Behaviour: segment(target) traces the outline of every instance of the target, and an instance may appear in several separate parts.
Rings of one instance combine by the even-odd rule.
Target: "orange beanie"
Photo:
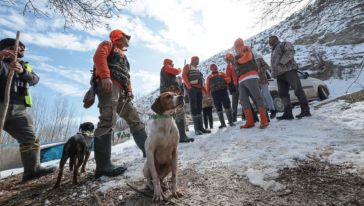
[[[211,64],[210,66],[210,70],[214,72],[218,71],[218,68],[216,64]]]
[[[164,59],[163,66],[164,64],[164,66],[173,64],[173,61],[170,59]]]
[[[130,35],[125,34],[122,30],[116,29],[112,31],[111,31],[109,36],[111,41],[112,42],[113,42],[120,39],[124,36],[128,39],[130,40]]]

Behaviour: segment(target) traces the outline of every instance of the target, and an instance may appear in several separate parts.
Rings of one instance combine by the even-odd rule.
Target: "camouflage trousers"
[[[8,108],[8,110],[7,114],[5,118],[4,126],[4,130],[14,138],[16,139],[19,144],[29,144],[34,143],[36,139],[35,132],[33,126],[33,121],[31,117],[27,112],[27,109],[25,105],[22,105],[10,104]],[[1,101],[0,103],[0,113],[4,112],[4,106],[5,106]],[[3,114],[0,115],[3,116]]]
[[[117,115],[118,115],[126,121],[130,128],[131,133],[133,134],[138,131],[145,128],[145,126],[140,119],[137,111],[133,104],[125,98],[125,91],[117,86],[118,85],[113,84],[112,91],[108,93],[103,91],[101,87],[96,88],[96,92],[98,99],[99,103],[98,104],[100,116],[99,117],[99,122],[95,131],[95,137],[99,137],[107,134],[111,134],[112,130],[116,123]]]

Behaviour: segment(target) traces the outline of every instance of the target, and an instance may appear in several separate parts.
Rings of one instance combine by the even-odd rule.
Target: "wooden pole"
[[[1,114],[0,119],[0,147],[2,151],[2,147],[3,139],[2,132],[4,125],[7,112],[10,100],[10,91],[12,80],[14,75],[14,71],[12,70],[10,70],[8,75],[5,89],[4,98],[4,103],[3,110],[0,114]],[[14,49],[15,57],[13,61],[15,62],[17,61],[18,51],[19,39],[20,35],[20,31],[17,31],[16,36],[16,40]],[[0,169],[1,167],[1,162],[0,164]],[[0,156],[1,158],[1,154]]]

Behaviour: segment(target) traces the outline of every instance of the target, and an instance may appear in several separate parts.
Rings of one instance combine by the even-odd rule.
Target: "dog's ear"
[[[163,112],[163,107],[161,101],[161,96],[159,96],[152,105],[151,108],[154,112],[158,114],[162,114]]]

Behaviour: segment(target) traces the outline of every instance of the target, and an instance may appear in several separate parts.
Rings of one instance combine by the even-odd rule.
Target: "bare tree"
[[[112,18],[119,15],[123,8],[134,0],[45,0],[0,0],[0,7],[14,7],[22,9],[23,16],[29,13],[37,17],[49,17],[53,14],[60,15],[64,20],[64,24],[65,28],[77,24],[81,24],[85,28],[94,28],[98,26],[102,25],[103,20]]]

